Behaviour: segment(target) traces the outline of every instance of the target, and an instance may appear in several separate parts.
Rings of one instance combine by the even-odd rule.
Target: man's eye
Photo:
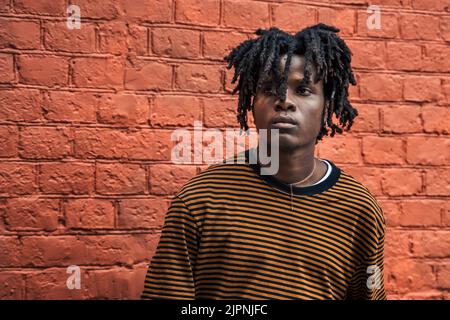
[[[304,95],[308,95],[310,94],[310,90],[305,87],[299,87],[297,91],[299,94]]]
[[[274,89],[270,87],[267,87],[263,89],[264,94],[269,95],[274,95],[276,94]]]

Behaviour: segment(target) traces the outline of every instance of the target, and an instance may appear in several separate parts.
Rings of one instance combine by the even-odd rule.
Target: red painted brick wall
[[[171,132],[178,127],[192,128],[195,120],[210,128],[238,127],[235,121],[236,96],[230,96],[232,72],[226,69],[222,58],[229,48],[254,35],[256,28],[276,26],[293,33],[310,24],[323,22],[336,25],[352,50],[358,85],[351,89],[351,99],[360,114],[351,132],[326,139],[317,145],[317,155],[330,159],[362,181],[378,199],[384,210],[388,225],[386,239],[385,276],[389,299],[450,299],[450,160],[450,58],[450,2],[446,0],[377,0],[381,10],[381,29],[368,30],[367,0],[269,1],[195,0],[69,0],[0,0],[0,298],[33,299],[130,299],[139,298],[147,266],[154,252],[170,197],[189,178],[206,165],[175,165],[170,162]],[[66,7],[74,3],[81,8],[81,29],[68,29]],[[67,269],[70,265],[80,266],[81,289],[67,289]]]

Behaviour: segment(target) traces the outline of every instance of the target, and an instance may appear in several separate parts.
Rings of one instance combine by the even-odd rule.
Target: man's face
[[[307,85],[301,83],[303,76],[303,71],[305,60],[303,56],[293,55],[291,61],[288,77],[286,99],[283,103],[275,94],[275,88],[271,87],[270,79],[262,85],[261,89],[256,93],[253,114],[255,124],[258,131],[261,129],[267,129],[268,136],[270,144],[270,129],[279,129],[279,145],[281,150],[291,150],[314,142],[320,131],[321,122],[323,115],[325,102],[323,88],[323,81],[312,83],[315,76],[315,67],[311,77],[311,83]],[[284,69],[287,55],[280,56],[280,74]],[[295,123],[282,123],[286,121]]]

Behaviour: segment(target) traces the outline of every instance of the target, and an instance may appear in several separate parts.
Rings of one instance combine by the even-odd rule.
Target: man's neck
[[[315,145],[309,145],[303,148],[299,148],[292,150],[279,150],[279,171],[272,176],[276,179],[289,184],[298,182],[304,179],[311,174],[314,167],[315,167],[314,173],[309,178],[297,186],[309,185],[313,184],[322,178],[326,171],[326,165],[314,157]],[[270,145],[267,149],[270,154]]]

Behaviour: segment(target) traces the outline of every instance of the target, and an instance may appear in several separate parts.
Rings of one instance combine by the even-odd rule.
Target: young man
[[[342,125],[350,129],[357,112],[348,101],[348,85],[356,84],[351,67],[351,52],[342,39],[337,36],[338,29],[320,23],[292,35],[275,28],[257,30],[258,38],[245,41],[224,58],[235,68],[233,83],[240,77],[238,85],[232,93],[239,91],[238,122],[247,131],[247,111],[251,111],[257,129],[279,129],[279,170],[273,175],[261,175],[262,163],[249,161],[250,150],[245,151],[245,163],[221,163],[212,165],[186,183],[173,198],[165,219],[160,241],[147,273],[142,299],[153,299],[386,299],[383,274],[385,222],[382,210],[367,188],[329,160],[314,158],[314,147],[328,131],[325,124],[332,129],[331,137],[343,130],[332,122],[332,114],[336,115]]]

